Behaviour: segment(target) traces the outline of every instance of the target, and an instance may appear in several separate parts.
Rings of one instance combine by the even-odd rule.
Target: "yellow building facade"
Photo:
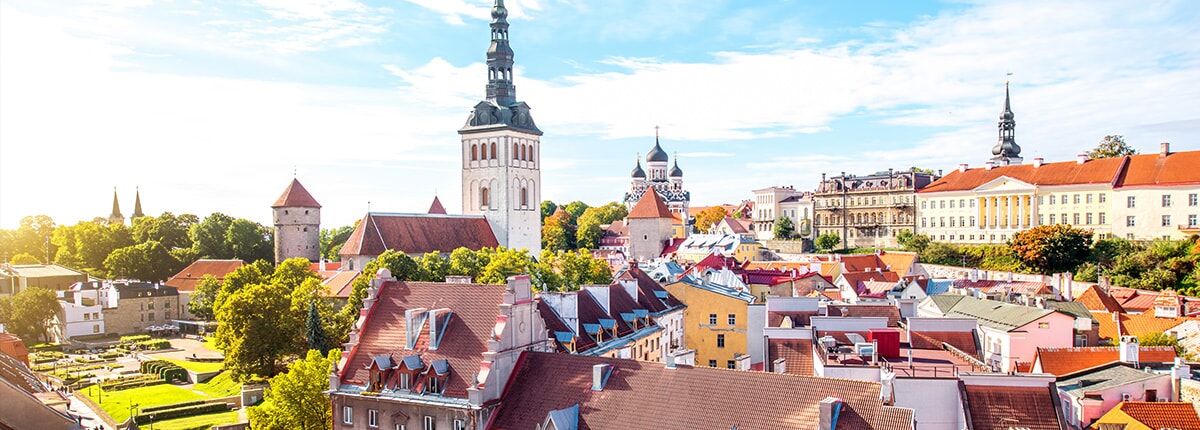
[[[695,350],[695,366],[737,368],[738,359],[748,354],[747,339],[747,319],[748,305],[754,302],[755,297],[748,292],[738,291],[718,285],[698,285],[687,282],[678,282],[664,286],[668,292],[686,305],[683,318],[685,344],[689,348]]]

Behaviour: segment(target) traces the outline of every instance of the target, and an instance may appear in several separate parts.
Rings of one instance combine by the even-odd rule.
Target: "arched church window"
[[[534,149],[531,144],[529,147],[528,157],[528,161],[533,162],[534,160]]]
[[[523,145],[520,148],[520,159],[523,160],[527,160],[527,151],[526,153],[527,146]]]
[[[519,146],[518,144],[514,142],[512,146],[513,150],[512,159],[516,160],[520,159],[519,154]]]
[[[490,145],[490,158],[492,159],[496,159],[497,155],[496,147],[496,143],[492,142]]]
[[[528,197],[527,190],[526,186],[521,188],[520,202],[521,206],[525,207],[528,206]]]
[[[471,160],[474,161],[478,160],[478,145],[472,145],[471,154]]]
[[[485,187],[481,189],[480,199],[481,203],[481,207],[490,207],[490,202],[489,189]]]

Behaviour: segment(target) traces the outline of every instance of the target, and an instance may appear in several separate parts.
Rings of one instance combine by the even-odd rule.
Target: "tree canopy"
[[[832,232],[819,235],[813,244],[819,249],[828,250],[832,249],[842,242],[839,235]]]
[[[328,355],[322,355],[320,351],[309,350],[304,359],[293,362],[288,366],[287,372],[272,378],[270,387],[266,389],[262,405],[248,407],[247,412],[256,429],[285,430],[293,429],[310,430],[327,430],[332,428],[332,409],[329,397],[323,393],[329,386],[329,374],[342,355],[338,349],[328,351]]]
[[[49,340],[47,332],[50,322],[61,310],[61,305],[58,301],[54,291],[40,287],[30,287],[10,297],[6,296],[0,298],[0,323],[4,324],[7,330],[28,341],[39,339],[44,342]]]
[[[1061,224],[1039,226],[1015,233],[1009,243],[1010,246],[1022,264],[1043,274],[1047,274],[1073,270],[1087,259],[1090,253],[1092,244],[1092,231]]]
[[[696,230],[702,233],[710,233],[717,224],[727,216],[727,214],[724,208],[720,206],[713,206],[705,209],[696,215],[696,222],[695,226]]]
[[[1138,152],[1125,142],[1122,135],[1106,135],[1097,145],[1097,146],[1085,154],[1091,159],[1114,158],[1129,155],[1134,155]]]
[[[790,217],[783,216],[776,220],[773,229],[774,237],[777,239],[792,239],[795,235],[795,226]]]

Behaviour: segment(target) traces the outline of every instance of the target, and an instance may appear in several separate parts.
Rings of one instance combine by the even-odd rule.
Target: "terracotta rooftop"
[[[1122,402],[1112,409],[1120,413],[1142,425],[1152,429],[1200,430],[1200,417],[1197,413],[1195,404],[1188,402]],[[1109,419],[1108,413],[1097,423],[1112,422],[1124,423],[1128,421]]]
[[[888,327],[897,327],[901,319],[899,309],[895,306],[888,304],[875,305],[857,304],[855,305],[845,304],[843,305],[831,305],[827,307],[828,316],[865,317],[884,317],[888,318]]]
[[[752,221],[747,219],[739,219],[730,217],[726,217],[721,221],[728,225],[731,231],[736,234],[748,234],[752,233],[751,229]]]
[[[917,193],[929,193],[951,191],[963,191],[972,190],[994,180],[1006,177],[1029,184],[1043,186],[1116,183],[1118,176],[1126,162],[1126,158],[1109,158],[1105,159],[1088,160],[1080,165],[1077,161],[1046,163],[1037,168],[1032,164],[1025,164],[994,167],[990,169],[983,167],[968,169],[964,171],[954,170]]]
[[[183,269],[178,273],[170,277],[164,284],[173,287],[182,292],[194,291],[196,286],[204,275],[212,275],[219,280],[223,280],[226,275],[234,271],[245,264],[242,260],[216,260],[202,259],[194,262]]]
[[[448,213],[445,208],[442,204],[436,195],[427,213],[432,214],[440,214],[444,215]]]
[[[862,272],[871,269],[876,269],[889,270],[886,263],[878,256],[874,254],[865,254],[861,255],[847,255],[841,256],[840,262],[845,265],[845,271],[850,272]]]
[[[1121,313],[1117,314],[1099,313],[1094,313],[1095,318],[1099,324],[1099,339],[1118,339],[1122,335],[1142,336],[1146,334],[1161,333],[1189,320],[1196,320],[1197,318],[1180,317],[1176,318],[1158,318],[1151,313],[1135,314]],[[1121,319],[1119,325],[1114,321],[1114,317]]]
[[[781,358],[785,360],[784,365],[785,373],[804,376],[814,376],[814,370],[812,341],[808,339],[768,339],[768,353],[767,362],[774,366],[774,361]]]
[[[1097,285],[1091,285],[1081,294],[1074,301],[1082,303],[1090,310],[1113,313],[1121,312],[1125,312],[1118,301],[1110,295],[1106,293]]]
[[[667,206],[662,199],[654,189],[650,188],[644,193],[642,197],[633,207],[628,214],[627,219],[642,219],[675,218]]]
[[[1019,428],[1033,430],[1058,430],[1066,427],[1061,427],[1056,411],[1055,398],[1052,387],[1026,387],[966,385],[965,390],[966,395],[964,401],[967,405],[970,423],[968,428],[976,430],[1010,430]]]
[[[941,332],[926,331],[922,332],[909,332],[909,341],[911,348],[918,349],[929,349],[940,350],[944,349],[942,344],[948,344],[968,354],[973,357],[978,357],[976,343],[976,338],[973,332]]]
[[[852,287],[857,291],[861,290],[862,283],[870,281],[889,282],[894,286],[899,280],[899,276],[894,272],[887,271],[881,272],[867,272],[842,272],[841,277]]]
[[[880,251],[878,257],[885,265],[890,267],[890,270],[902,276],[908,274],[912,267],[917,261],[917,253],[913,252],[889,251]]]
[[[483,216],[380,213],[368,213],[358,224],[339,253],[343,257],[359,255],[376,256],[389,249],[403,252],[407,254],[420,254],[436,251],[448,253],[460,247],[465,247],[471,250],[497,247],[499,244],[488,222]]]
[[[879,398],[880,384],[872,382],[688,366],[667,369],[661,364],[622,359],[561,354],[524,352],[503,395],[504,402],[495,413],[487,428],[531,430],[543,423],[552,411],[572,410],[580,429],[686,428],[739,429],[817,428],[820,402],[827,397],[840,398],[844,403],[838,418],[836,429],[913,429],[913,413],[911,409],[883,406]],[[594,366],[600,364],[612,365],[601,390],[591,390]]]
[[[292,182],[287,187],[283,193],[275,202],[271,208],[290,207],[303,207],[320,208],[321,206],[305,188],[300,184],[298,180],[294,178]]]
[[[1034,369],[1040,364],[1041,372],[1061,376],[1121,360],[1118,347],[1112,347],[1080,347],[1058,348],[1038,348],[1035,358]],[[1176,357],[1175,349],[1169,346],[1161,347],[1155,346],[1139,347],[1138,361],[1142,363],[1172,363]]]
[[[324,275],[327,272],[319,272],[324,279],[323,283],[329,288],[330,295],[331,297],[347,299],[352,292],[353,281],[362,273],[358,271],[338,271],[336,272],[331,272],[329,276]]]
[[[1043,282],[1020,281],[994,280],[986,280],[972,281],[965,279],[956,279],[953,284],[955,288],[977,288],[990,293],[1001,293],[1010,291],[1016,294],[1028,295],[1047,294],[1051,293],[1051,288]]]
[[[380,291],[378,300],[372,307],[366,322],[360,333],[360,342],[351,352],[341,373],[342,384],[366,385],[368,376],[367,367],[375,357],[390,355],[397,362],[407,356],[420,355],[422,362],[429,363],[444,359],[449,363],[450,373],[443,393],[445,397],[465,398],[472,379],[479,370],[482,358],[495,326],[506,285],[409,282],[385,282]],[[406,349],[406,328],[405,311],[417,308],[436,309],[447,308],[452,312],[436,349],[430,349],[429,322],[424,323],[413,349]]]
[[[1124,187],[1200,184],[1200,170],[1195,168],[1200,165],[1200,151],[1173,152],[1164,157],[1157,153],[1144,154],[1129,156],[1128,166],[1122,173],[1117,186]]]

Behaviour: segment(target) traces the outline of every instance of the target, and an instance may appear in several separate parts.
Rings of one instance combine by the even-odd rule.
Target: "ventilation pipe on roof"
[[[985,163],[985,170],[992,170],[995,166],[995,162],[991,161],[989,161]]]
[[[1088,158],[1087,154],[1083,153],[1081,153],[1077,155],[1077,164],[1081,165],[1085,163],[1088,159]]]
[[[1160,156],[1166,156],[1170,154],[1169,142],[1164,142],[1160,143]]]
[[[1033,159],[1033,165],[1032,163],[1033,168],[1037,168],[1043,165],[1044,161],[1044,159],[1040,157],[1038,157]]]
[[[959,165],[958,171],[961,172],[965,172],[968,168],[968,164],[964,163],[960,164]]]
[[[786,358],[778,358],[772,362],[772,370],[776,373],[786,373]]]

